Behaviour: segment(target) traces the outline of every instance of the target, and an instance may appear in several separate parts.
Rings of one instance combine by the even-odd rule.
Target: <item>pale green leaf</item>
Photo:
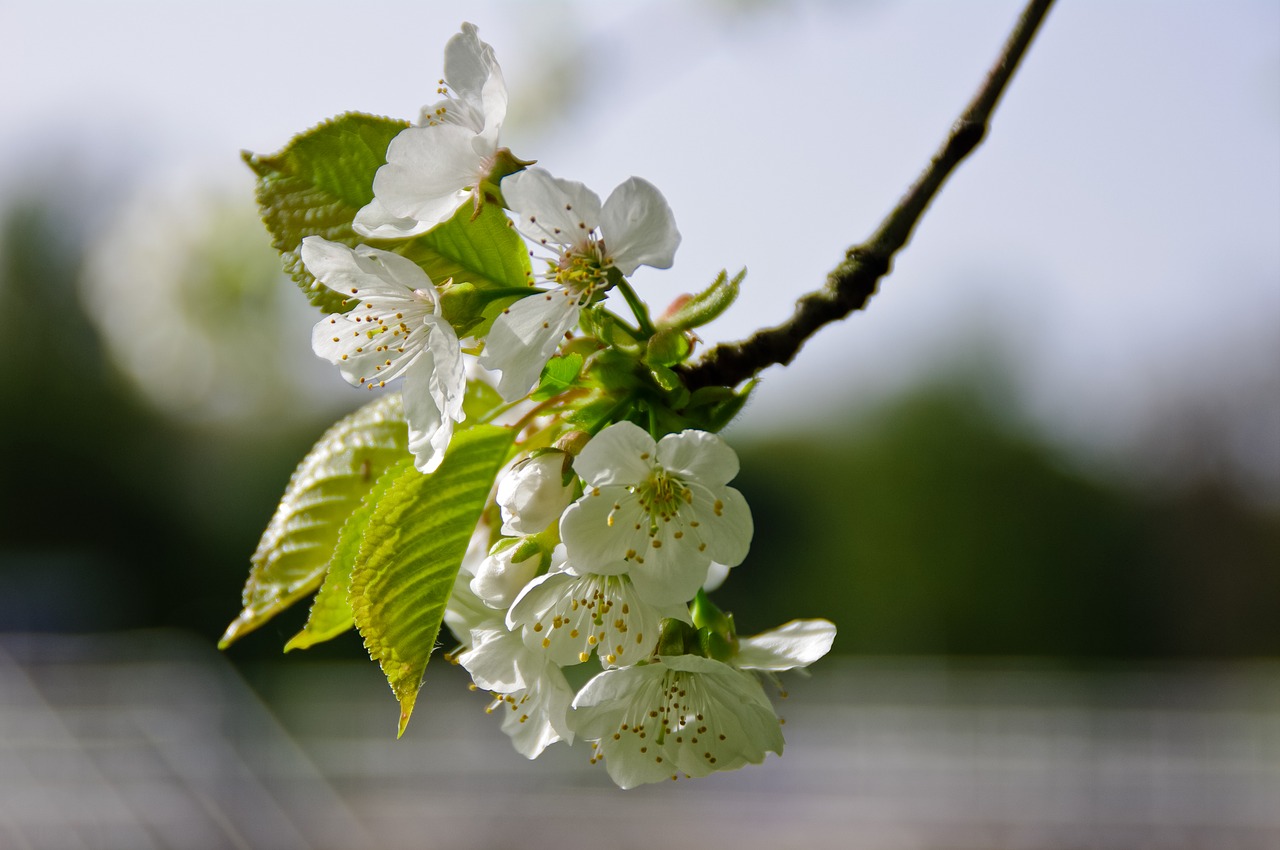
[[[530,396],[534,400],[538,401],[552,398],[570,388],[578,378],[584,362],[583,356],[578,353],[571,353],[567,355],[552,357],[542,371],[538,387]]]
[[[298,253],[303,237],[316,235],[354,247],[362,240],[351,227],[356,212],[373,199],[372,181],[378,168],[385,163],[387,147],[395,136],[408,126],[408,122],[356,113],[345,113],[295,137],[287,146],[274,155],[260,156],[245,152],[242,157],[258,177],[256,196],[262,218],[272,236],[272,244],[281,254],[283,266],[315,306],[327,312],[344,312],[341,296],[319,283],[306,270]]]
[[[413,463],[413,456],[406,456],[387,469],[363,497],[360,505],[342,526],[334,552],[327,566],[323,582],[312,603],[308,620],[303,629],[284,646],[285,653],[295,649],[304,649],[338,636],[355,626],[349,597],[351,573],[362,543],[365,529],[377,503],[389,488]]]
[[[451,280],[455,283],[471,283],[479,289],[505,288],[531,286],[533,281],[527,247],[500,207],[493,203],[486,203],[477,216],[470,204],[464,204],[452,218],[424,234],[402,243],[393,243],[387,246],[419,264],[437,286]]]
[[[219,645],[224,648],[312,591],[321,583],[338,540],[340,529],[384,470],[408,456],[408,436],[400,394],[390,392],[339,421],[323,435],[295,470],[279,505],[251,558],[252,567],[243,592],[243,611],[227,628]]]
[[[378,502],[365,530],[363,543],[352,574],[349,598],[356,623],[371,657],[379,663],[401,706],[399,731],[402,735],[412,712],[430,654],[434,648],[452,586],[495,479],[510,453],[513,431],[495,426],[479,426],[456,433],[441,465],[435,472],[424,475],[411,467],[396,479]]]

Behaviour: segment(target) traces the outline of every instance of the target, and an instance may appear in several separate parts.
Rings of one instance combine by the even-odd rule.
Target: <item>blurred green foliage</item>
[[[751,554],[718,594],[748,630],[775,622],[785,612],[830,618],[841,626],[836,651],[863,653],[1038,654],[1073,657],[1277,654],[1280,650],[1280,518],[1251,508],[1225,487],[1210,482],[1189,491],[1165,494],[1134,490],[1075,474],[1048,446],[1013,428],[993,410],[980,376],[925,386],[870,415],[741,447],[743,471],[737,482],[752,506],[758,529]]]
[[[791,615],[828,617],[839,625],[838,652],[1034,655],[1074,657],[1273,655],[1280,651],[1280,519],[1215,484],[1159,494],[1073,473],[1067,460],[1001,413],[981,375],[940,380],[886,405],[774,437],[749,441],[730,435],[743,460],[738,485],[751,504],[758,528],[751,555],[715,597],[747,633],[772,626]],[[249,557],[295,465],[330,421],[204,423],[189,417],[168,418],[138,399],[113,365],[76,293],[85,241],[45,199],[59,193],[37,192],[0,214],[0,358],[6,380],[0,429],[0,630],[90,631],[159,626],[191,628],[213,643],[237,610]],[[304,605],[236,645],[232,657],[275,656],[307,615]],[[364,652],[354,634],[308,653],[358,657]]]

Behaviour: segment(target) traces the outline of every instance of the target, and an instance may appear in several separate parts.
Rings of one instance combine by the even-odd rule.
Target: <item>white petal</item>
[[[736,566],[744,560],[749,550],[754,528],[751,513],[744,497],[736,489],[729,487],[708,489],[690,481],[689,486],[693,496],[693,502],[689,507],[698,524],[697,532],[707,545],[706,552],[710,559],[731,567]]]
[[[531,240],[543,245],[578,246],[584,245],[588,235],[599,226],[601,211],[599,197],[582,183],[554,177],[543,168],[533,167],[506,177],[502,183],[502,193],[510,209],[517,214],[516,226]]]
[[[568,561],[578,572],[589,572],[607,575],[625,571],[629,566],[625,561],[628,551],[636,549],[641,539],[647,541],[646,532],[634,526],[640,525],[647,528],[648,517],[642,511],[636,498],[623,487],[605,487],[591,490],[567,509],[561,519],[560,532],[566,548]]]
[[[427,226],[434,226],[451,218],[455,211],[471,197],[471,191],[480,181],[483,164],[473,145],[476,134],[468,128],[454,124],[440,124],[431,126],[407,128],[393,139],[387,151],[387,163],[376,171],[373,186],[376,198],[391,215],[413,219]]]
[[[516,302],[499,315],[488,335],[479,363],[486,369],[502,372],[497,389],[505,401],[514,401],[529,393],[537,383],[542,370],[563,339],[565,333],[577,323],[579,312],[577,296],[562,288],[555,288],[543,294],[532,295]]]
[[[470,23],[463,23],[461,31],[450,38],[445,47],[444,58],[444,78],[456,96],[467,98],[471,97],[478,98],[489,76],[493,57],[492,49],[478,37],[477,27]]]
[[[709,593],[714,591],[720,587],[727,578],[730,571],[729,567],[713,560],[708,569],[706,578],[703,583],[702,589]]]
[[[463,403],[466,387],[465,363],[462,354],[460,342],[452,326],[441,317],[428,315],[424,319],[430,331],[426,344],[435,362],[430,383],[430,390],[444,416],[459,422],[464,421]]]
[[[352,298],[382,297],[400,300],[408,300],[413,289],[419,288],[435,290],[431,280],[421,269],[398,255],[364,246],[354,250],[343,244],[329,241],[317,236],[307,236],[301,243],[300,255],[307,270],[323,284],[337,292]],[[385,272],[386,264],[398,261],[410,263],[417,271],[416,284],[406,287]]]
[[[820,619],[793,620],[782,626],[754,636],[740,639],[739,651],[733,662],[738,668],[779,671],[808,666],[828,653],[836,634],[836,627],[828,621]]]
[[[726,485],[739,473],[739,462],[735,451],[719,436],[705,431],[687,430],[676,434],[667,434],[657,445],[657,456],[659,465],[683,478],[693,478],[710,487],[720,487]]]
[[[629,422],[618,422],[607,427],[589,441],[574,463],[574,471],[590,485],[603,486],[616,484],[635,485],[645,480],[653,469],[658,446],[645,430]]]
[[[472,630],[470,648],[458,655],[458,661],[467,670],[478,687],[498,693],[511,693],[525,689],[540,671],[543,664],[542,659],[532,656],[524,645],[518,634],[509,631],[500,625]]]
[[[420,472],[429,473],[439,467],[452,436],[454,420],[443,415],[439,400],[431,390],[433,362],[430,350],[424,350],[411,369],[407,370],[405,383],[403,388],[404,406],[408,427],[408,447],[415,460],[415,466]]]
[[[574,694],[562,672],[553,665],[546,665],[543,671],[524,692],[514,697],[515,704],[503,703],[509,707],[504,711],[502,729],[511,738],[514,748],[527,758],[534,759],[549,745],[561,740],[572,743],[574,736],[566,718]]]
[[[377,239],[403,239],[418,235],[430,229],[431,225],[422,223],[413,218],[396,216],[384,207],[380,200],[375,196],[373,200],[358,211],[353,222],[353,229],[363,237]]]
[[[600,227],[608,253],[608,258],[625,275],[631,275],[641,264],[662,269],[670,268],[681,239],[671,210],[662,194],[654,185],[640,178],[632,177],[617,187],[605,202],[600,217]]]

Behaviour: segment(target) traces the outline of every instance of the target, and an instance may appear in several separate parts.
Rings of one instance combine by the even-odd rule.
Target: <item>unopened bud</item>
[[[572,483],[566,484],[564,480],[564,469],[568,456],[564,451],[553,449],[526,459],[515,465],[499,483],[496,500],[500,508],[503,522],[501,530],[503,534],[539,534],[558,519],[573,500],[574,490]]]
[[[519,540],[505,540],[499,542],[479,566],[470,583],[470,589],[490,607],[500,609],[509,607],[526,584],[536,576],[541,565],[541,558],[530,557]],[[515,560],[521,554],[525,554],[524,559]]]

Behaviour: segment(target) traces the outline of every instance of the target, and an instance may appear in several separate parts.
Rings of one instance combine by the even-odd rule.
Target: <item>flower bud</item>
[[[503,521],[502,534],[538,534],[558,519],[573,500],[574,490],[572,483],[565,485],[564,474],[569,455],[560,450],[550,450],[520,462],[502,479],[497,488],[497,500]]]
[[[470,584],[470,589],[490,607],[500,609],[508,608],[524,586],[537,575],[542,559],[538,557],[531,557],[525,546],[519,545],[522,541],[516,540],[505,540],[499,542],[479,566]],[[526,556],[517,561],[518,555]]]

